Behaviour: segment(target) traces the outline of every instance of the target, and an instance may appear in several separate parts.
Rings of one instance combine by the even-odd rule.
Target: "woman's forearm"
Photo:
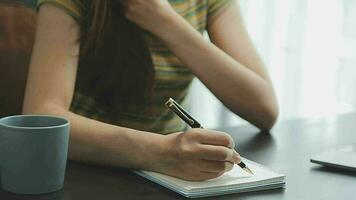
[[[81,116],[62,108],[55,106],[47,106],[40,109],[25,111],[25,113],[31,113],[55,115],[67,118],[71,123],[71,128],[69,150],[68,155],[71,160],[95,164],[129,168],[151,169],[152,168],[151,164],[163,157],[162,153],[165,152],[162,150],[164,143],[162,140],[164,136],[152,133],[135,130],[116,126],[104,123]]]
[[[234,112],[264,130],[269,130],[275,122],[278,110],[276,104],[272,85],[268,78],[244,66],[214,45],[208,42],[195,30],[187,23],[183,20],[175,20],[166,31],[159,36],[174,53],[222,102]]]

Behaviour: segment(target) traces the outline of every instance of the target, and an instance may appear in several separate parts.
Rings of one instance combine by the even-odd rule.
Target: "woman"
[[[30,113],[58,115],[68,118],[72,123],[69,154],[71,159],[90,163],[156,171],[188,180],[204,180],[217,177],[230,170],[234,163],[241,162],[237,152],[233,150],[234,142],[228,134],[210,130],[192,129],[186,131],[183,123],[163,106],[168,97],[173,97],[183,104],[189,84],[194,76],[198,77],[220,100],[235,113],[263,130],[269,130],[275,122],[278,112],[276,100],[271,82],[261,60],[251,42],[242,21],[238,5],[231,0],[105,0],[100,1],[74,0],[40,0],[36,37],[27,85],[24,107],[24,113]],[[212,43],[205,41],[201,33],[208,31]]]

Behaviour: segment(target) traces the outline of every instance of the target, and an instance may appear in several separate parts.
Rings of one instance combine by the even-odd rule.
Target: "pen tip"
[[[245,171],[253,175],[254,174],[251,169],[250,169],[247,167],[243,168]]]

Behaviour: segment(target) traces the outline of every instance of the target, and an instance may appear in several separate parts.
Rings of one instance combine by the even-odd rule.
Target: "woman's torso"
[[[155,71],[155,82],[152,99],[146,106],[149,109],[143,109],[133,106],[126,111],[117,112],[115,116],[108,115],[110,108],[97,102],[93,96],[86,96],[76,89],[72,103],[71,110],[76,113],[90,118],[121,126],[164,134],[183,130],[187,127],[184,123],[164,106],[165,101],[171,97],[184,106],[187,105],[187,96],[190,85],[194,76],[188,68],[184,66],[181,62],[165,45],[160,39],[146,32],[144,36],[150,51]],[[233,0],[169,0],[172,7],[194,27],[198,31],[202,34],[206,30],[209,20],[216,16],[222,8],[228,5]],[[52,3],[55,5],[61,5],[72,16],[78,20],[83,8],[79,1],[71,0],[39,0],[39,6],[43,3]]]

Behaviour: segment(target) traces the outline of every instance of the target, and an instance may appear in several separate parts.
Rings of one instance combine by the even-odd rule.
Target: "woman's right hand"
[[[233,168],[234,163],[238,163],[241,161],[240,156],[234,149],[235,144],[232,138],[227,133],[204,129],[191,129],[183,133],[175,133],[165,136],[164,145],[165,152],[162,152],[162,156],[157,163],[154,170],[163,173],[187,180],[200,181],[215,178],[220,176]]]

